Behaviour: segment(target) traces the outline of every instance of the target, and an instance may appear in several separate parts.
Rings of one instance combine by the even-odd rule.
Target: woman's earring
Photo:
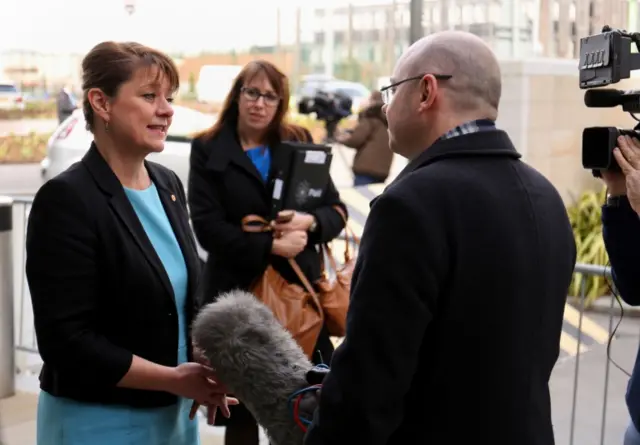
[[[109,122],[107,121],[105,121],[105,132],[109,132]]]

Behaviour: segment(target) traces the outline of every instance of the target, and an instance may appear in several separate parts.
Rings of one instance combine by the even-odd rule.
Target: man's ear
[[[110,97],[105,94],[101,89],[97,88],[91,88],[87,94],[87,98],[96,116],[100,117],[105,123],[108,123],[110,119],[111,106]]]
[[[420,104],[419,106],[420,110],[425,110],[432,107],[436,97],[437,87],[437,82],[434,76],[430,75],[426,75],[421,80],[419,85],[421,97]]]

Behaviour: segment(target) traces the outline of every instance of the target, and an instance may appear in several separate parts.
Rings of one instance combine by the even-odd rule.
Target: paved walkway
[[[37,398],[36,394],[20,393],[13,397],[0,400],[0,441],[5,445],[35,445],[35,415]]]

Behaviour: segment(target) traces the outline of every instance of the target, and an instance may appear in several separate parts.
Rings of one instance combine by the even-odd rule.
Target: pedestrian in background
[[[382,96],[379,91],[373,91],[367,105],[359,114],[357,123],[353,130],[345,133],[338,138],[339,143],[356,150],[352,167],[354,175],[354,186],[358,186],[385,182],[389,175],[393,159],[393,153],[390,149],[386,117],[382,110],[383,105]]]
[[[56,102],[58,118],[59,123],[61,123],[69,117],[77,108],[77,102],[69,86],[65,86],[61,88],[56,99]]]
[[[201,264],[190,227],[183,185],[175,173],[144,158],[163,149],[173,114],[171,100],[179,85],[177,68],[167,55],[136,43],[103,42],[94,47],[82,61],[84,98],[83,111],[94,140],[83,159],[43,185],[36,195],[29,216],[26,241],[26,275],[31,295],[38,346],[43,362],[37,417],[37,445],[198,445],[199,437],[198,421],[188,419],[192,400],[226,409],[225,394],[212,380],[212,370],[193,361],[189,329],[194,313],[194,300]]]

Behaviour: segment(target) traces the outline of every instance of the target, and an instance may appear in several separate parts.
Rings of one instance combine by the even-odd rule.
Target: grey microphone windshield
[[[302,445],[307,424],[318,402],[318,386],[309,385],[306,374],[313,371],[313,365],[289,333],[277,320],[270,309],[250,293],[238,290],[223,294],[200,311],[193,323],[192,330],[194,342],[208,360],[217,377],[241,403],[245,405],[265,431],[272,445]]]

